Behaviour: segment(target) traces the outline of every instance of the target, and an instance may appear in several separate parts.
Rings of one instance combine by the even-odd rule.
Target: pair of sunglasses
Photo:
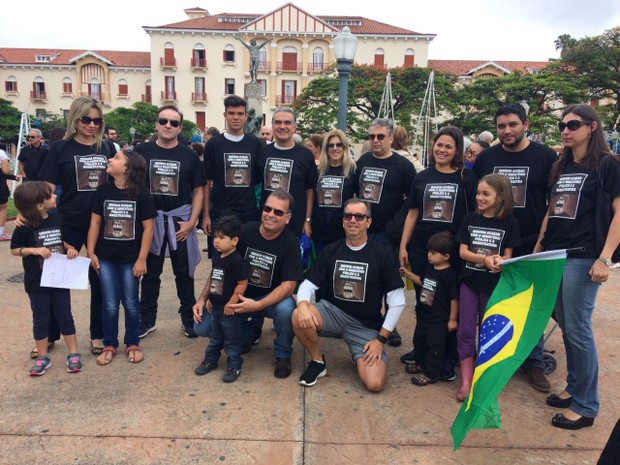
[[[266,213],[272,213],[272,211],[274,215],[278,217],[281,217],[290,212],[272,208],[272,207],[266,205],[261,209]]]
[[[373,141],[375,139],[379,139],[377,140],[382,141],[385,139],[386,135],[384,134],[368,134],[367,138],[368,138],[369,141]]]
[[[180,121],[178,120],[173,120],[165,118],[160,118],[156,121],[158,121],[159,125],[164,126],[169,123],[173,128],[175,128],[179,127],[180,123]]]
[[[101,126],[103,123],[103,118],[97,117],[99,118],[93,118],[86,116],[84,116],[79,118],[79,120],[82,124],[86,125],[90,125],[92,123],[96,126]]]
[[[591,124],[591,122],[585,121],[575,120],[571,120],[567,122],[568,123],[560,122],[558,124],[559,131],[562,132],[567,128],[571,131],[575,131],[582,127],[582,126]]]
[[[340,148],[344,148],[344,144],[340,142],[338,143],[330,143],[326,144],[326,148],[329,149]]]

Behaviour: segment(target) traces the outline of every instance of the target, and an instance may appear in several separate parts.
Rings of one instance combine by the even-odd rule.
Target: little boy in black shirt
[[[227,354],[227,369],[221,380],[225,382],[233,382],[237,380],[243,360],[241,354],[243,345],[242,336],[243,315],[237,313],[229,306],[239,302],[239,296],[243,294],[247,288],[249,275],[248,267],[236,249],[242,225],[239,219],[234,216],[224,216],[219,219],[214,228],[214,247],[217,252],[212,257],[212,271],[199,298],[193,307],[194,321],[199,325],[205,317],[211,319],[210,341],[205,352],[205,357],[203,361],[195,370],[196,375],[204,375],[217,368],[222,346]],[[205,304],[210,315],[204,315]]]
[[[445,340],[448,333],[456,330],[458,326],[458,304],[459,292],[457,275],[450,266],[450,257],[455,245],[453,236],[449,232],[445,231],[430,237],[427,243],[428,257],[429,264],[426,268],[423,276],[419,276],[401,266],[400,270],[401,276],[405,276],[421,287],[420,301],[417,313],[417,321],[413,339],[414,346],[416,353],[416,363],[407,365],[404,370],[413,375],[411,382],[419,387],[434,383],[438,380],[444,353]]]

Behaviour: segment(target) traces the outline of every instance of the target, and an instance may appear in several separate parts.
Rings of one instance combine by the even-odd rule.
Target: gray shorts
[[[366,343],[375,339],[378,334],[377,330],[368,328],[354,318],[350,316],[328,301],[322,300],[314,304],[320,314],[323,321],[323,328],[318,336],[343,339],[347,344],[354,363],[364,356],[364,347]],[[382,355],[382,359],[387,365],[387,356],[384,350]]]

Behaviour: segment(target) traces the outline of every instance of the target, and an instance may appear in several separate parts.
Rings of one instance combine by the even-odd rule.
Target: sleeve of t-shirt
[[[29,247],[28,242],[28,238],[31,232],[30,228],[24,226],[20,227],[17,227],[13,232],[10,245],[10,249],[16,249],[24,247]]]
[[[604,168],[604,173],[603,186],[605,190],[610,196],[612,200],[619,196],[620,196],[620,163],[613,155],[610,159],[605,161]]]
[[[417,187],[420,183],[421,177],[424,172],[420,172],[422,173],[417,173],[411,183],[411,187],[406,203],[409,209],[419,209],[420,207],[418,196],[418,191]]]
[[[306,173],[305,189],[315,189],[318,181],[318,171],[315,164],[314,159],[310,152],[308,159],[309,165],[307,175]]]
[[[468,227],[475,213],[471,212],[465,216],[457,234],[454,239],[461,244],[469,245],[470,240]]]
[[[476,196],[478,181],[476,174],[470,169],[465,168],[463,171],[463,179],[464,187],[466,194],[467,208],[469,212],[475,211],[476,207]]]
[[[140,215],[140,221],[143,221],[155,218],[157,215],[157,211],[152,198],[150,194],[146,190],[142,190],[138,198],[138,204]]]
[[[283,262],[281,270],[281,281],[301,281],[303,278],[303,268],[300,247],[297,238],[291,234],[287,239],[285,249],[282,254],[283,258]]]
[[[399,272],[397,263],[391,252],[386,246],[384,249],[382,245],[377,243],[376,245],[382,248],[380,258],[382,262],[380,267],[383,284],[384,293],[387,293],[396,289],[404,287],[402,279]]]
[[[403,168],[404,178],[403,193],[405,197],[410,194],[414,179],[416,175],[416,171],[412,163],[407,160],[403,158],[404,163],[402,163]]]
[[[508,216],[509,224],[507,230],[506,239],[504,243],[506,248],[513,248],[521,246],[521,237],[519,224],[517,219],[512,215]]]
[[[211,140],[209,140],[206,145],[204,154],[203,163],[205,174],[205,179],[210,180],[214,179],[215,169],[215,163],[213,149],[214,142]]]
[[[306,273],[305,278],[306,279],[316,286],[319,287],[325,283],[326,278],[328,274],[327,269],[327,262],[326,257],[332,255],[331,250],[333,250],[330,246],[328,253],[320,253],[314,261]],[[324,251],[329,249],[325,248]]]
[[[52,145],[47,154],[39,171],[39,177],[43,180],[57,185],[60,181],[60,175],[57,160],[62,141],[57,141]]]
[[[99,186],[96,191],[93,197],[91,208],[91,212],[103,217],[103,190],[108,188],[104,183],[103,185]]]
[[[447,282],[445,283],[450,302],[451,300],[459,300],[460,293],[459,292],[459,282],[453,269],[451,273],[447,274]]]
[[[189,157],[191,161],[191,183],[192,189],[199,187],[204,186],[206,182],[203,178],[202,173],[202,169],[200,165],[200,160],[195,152],[192,154],[194,155]]]

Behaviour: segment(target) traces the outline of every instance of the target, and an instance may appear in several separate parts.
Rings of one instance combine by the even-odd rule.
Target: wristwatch
[[[388,340],[388,339],[380,334],[379,333],[376,337],[376,339],[380,341],[382,344],[386,344]]]
[[[308,217],[306,217],[305,220],[305,222],[310,223],[312,223],[312,218]]]
[[[613,264],[612,260],[603,258],[602,257],[598,257],[598,260],[602,262],[609,267]]]

